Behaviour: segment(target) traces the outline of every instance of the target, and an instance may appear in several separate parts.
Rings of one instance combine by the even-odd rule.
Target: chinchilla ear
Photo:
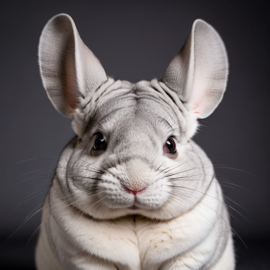
[[[182,102],[194,113],[196,118],[204,118],[208,116],[213,112],[220,102],[223,96],[226,86],[228,74],[228,61],[225,47],[219,35],[212,26],[211,26],[202,20],[198,19],[193,24],[190,36],[187,39],[184,45],[175,57],[173,58],[161,80],[170,88],[177,93]]]
[[[40,38],[38,52],[40,71],[44,88],[46,89],[49,98],[57,110],[66,117],[72,117],[72,113],[76,108],[81,98],[84,98],[93,93],[100,84],[107,80],[106,74],[102,66],[99,61],[83,42],[80,37],[74,22],[70,16],[66,14],[59,14],[52,18],[46,25],[43,30]]]

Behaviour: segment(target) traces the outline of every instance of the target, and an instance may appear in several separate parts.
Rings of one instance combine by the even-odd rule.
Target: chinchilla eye
[[[98,150],[105,151],[107,146],[107,144],[104,138],[102,133],[98,133],[97,132],[96,137],[93,148],[94,150]]]
[[[171,137],[169,137],[164,145],[164,147],[163,148],[165,153],[175,154],[176,152],[176,144],[173,138]]]

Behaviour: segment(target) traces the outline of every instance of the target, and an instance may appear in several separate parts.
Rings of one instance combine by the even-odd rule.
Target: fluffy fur
[[[39,237],[36,250],[36,263],[39,270],[73,269],[110,270],[148,270],[189,269],[234,270],[234,253],[228,214],[220,186],[216,178],[212,164],[205,154],[191,139],[197,128],[197,118],[204,118],[214,110],[222,98],[225,89],[228,72],[228,64],[225,48],[220,38],[213,28],[201,20],[195,21],[191,34],[184,46],[170,64],[161,80],[143,81],[134,84],[124,81],[115,81],[107,76],[101,65],[90,50],[83,44],[72,20],[68,15],[60,14],[51,19],[45,27],[40,40],[39,57],[42,80],[49,97],[57,110],[61,113],[73,119],[72,125],[77,135],[64,150],[60,158],[55,176],[50,190],[45,199]],[[107,144],[106,150],[95,150],[95,141],[101,132]],[[176,152],[172,153],[166,150],[166,142],[170,138],[176,143]]]

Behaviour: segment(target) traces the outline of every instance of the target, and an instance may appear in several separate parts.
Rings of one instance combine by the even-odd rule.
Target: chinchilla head
[[[100,62],[82,41],[71,17],[65,14],[61,14],[52,18],[43,29],[39,45],[39,64],[43,84],[54,107],[62,114],[73,119],[72,126],[79,137],[70,152],[64,153],[58,167],[58,176],[64,197],[68,198],[68,202],[81,211],[98,219],[108,219],[136,213],[154,219],[169,219],[180,215],[188,211],[201,200],[213,179],[207,176],[211,164],[201,150],[190,140],[196,131],[198,118],[204,118],[211,114],[222,99],[226,86],[228,71],[227,55],[222,40],[214,29],[203,20],[195,20],[191,32],[184,45],[171,62],[160,80],[144,81],[133,84],[126,81],[115,80],[107,76]]]

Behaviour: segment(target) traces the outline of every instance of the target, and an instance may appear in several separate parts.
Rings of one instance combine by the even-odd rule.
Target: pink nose
[[[139,193],[143,192],[146,188],[144,188],[140,190],[132,190],[126,187],[124,188],[126,189],[128,193],[133,193],[135,196],[138,192]]]

